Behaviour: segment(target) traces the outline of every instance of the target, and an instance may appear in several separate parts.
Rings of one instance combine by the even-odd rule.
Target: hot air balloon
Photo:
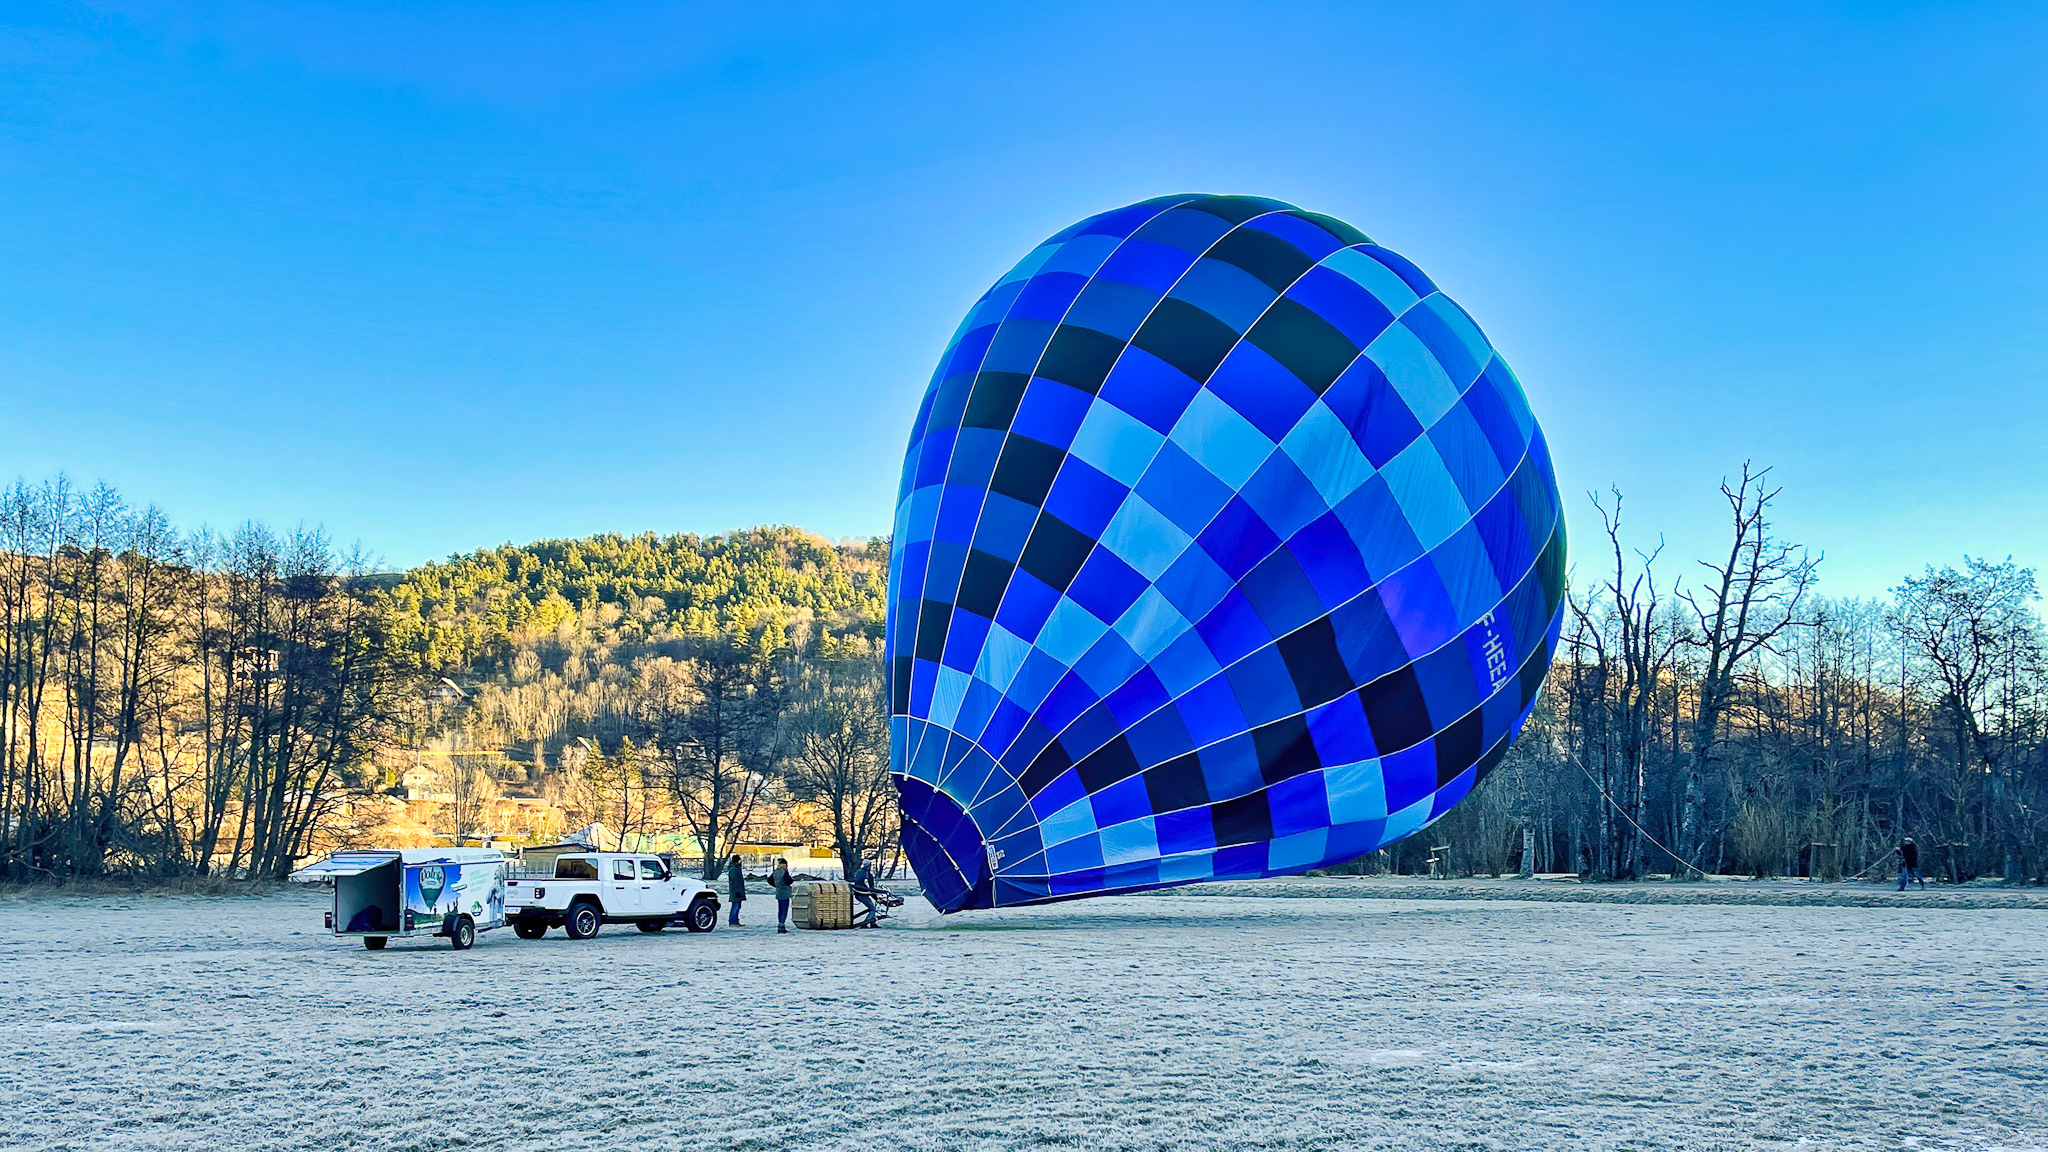
[[[1564,603],[1565,536],[1553,466],[1520,384],[1471,318],[1414,265],[1341,221],[1268,198],[1178,194],[1084,219],[1035,248],[976,302],[943,354],[914,421],[894,522],[887,631],[893,773],[903,810],[903,847],[931,902],[942,911],[1022,905],[1212,880],[1295,873],[1356,857],[1412,834],[1441,817],[1499,762],[1529,715],[1555,646]]]

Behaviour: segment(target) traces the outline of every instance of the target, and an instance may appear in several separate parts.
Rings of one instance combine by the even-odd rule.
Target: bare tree
[[[440,790],[447,798],[442,807],[441,818],[448,835],[459,845],[466,839],[480,835],[487,830],[486,817],[491,803],[503,792],[490,769],[491,754],[468,750],[456,750],[448,753],[434,774]]]
[[[621,738],[615,753],[607,756],[597,742],[580,737],[577,746],[565,753],[564,766],[568,779],[563,801],[589,821],[600,824],[620,837],[642,835],[654,828],[653,794],[656,790],[650,779],[652,765],[630,738]]]
[[[721,859],[756,815],[765,789],[781,760],[782,721],[790,703],[786,676],[776,658],[728,636],[705,643],[688,662],[660,661],[649,666],[642,674],[636,709],[638,722],[660,753],[670,800],[680,821],[702,847],[705,878],[716,878]]]
[[[341,785],[354,783],[376,742],[387,733],[405,682],[392,669],[375,614],[359,590],[368,561],[358,553],[339,561],[321,533],[301,529],[281,538],[253,524],[238,531],[223,548],[222,604],[205,648],[207,658],[220,662],[220,675],[211,682],[221,699],[209,705],[211,754],[221,757],[217,783],[235,804],[234,831],[227,854],[227,873],[281,879],[304,852],[315,826],[342,802]]]
[[[2030,608],[2037,595],[2034,571],[2016,566],[2010,559],[2000,564],[1966,556],[1964,570],[1928,567],[1923,576],[1911,578],[1895,590],[1894,624],[1922,681],[1929,687],[1951,732],[1951,766],[1946,854],[1952,876],[1958,872],[1957,858],[1970,841],[1975,782],[1999,780],[2002,756],[1999,742],[1993,738],[2001,705],[2015,711],[2024,684],[2041,680],[2043,655],[2040,623]]]
[[[1746,461],[1735,485],[1724,481],[1720,490],[1728,506],[1733,527],[1727,556],[1718,564],[1700,561],[1709,574],[1698,589],[1680,592],[1698,627],[1688,642],[1696,648],[1702,664],[1697,681],[1697,696],[1680,814],[1679,851],[1688,861],[1698,861],[1705,850],[1702,830],[1706,778],[1722,738],[1725,717],[1735,697],[1739,670],[1757,653],[1769,650],[1787,630],[1813,623],[1803,609],[1817,575],[1818,556],[1809,556],[1805,547],[1775,539],[1766,516],[1770,506],[1783,489],[1768,487],[1769,468],[1756,469]]]
[[[115,671],[114,695],[107,726],[114,743],[108,777],[88,835],[89,871],[99,870],[118,840],[136,837],[127,817],[136,801],[149,795],[142,762],[153,742],[161,762],[168,760],[168,736],[176,724],[171,711],[180,697],[173,681],[190,670],[190,649],[179,643],[177,621],[192,582],[184,546],[160,509],[151,505],[127,520],[122,553],[117,557],[120,617],[112,660]],[[160,824],[168,842],[178,838],[175,822]]]
[[[830,818],[834,847],[846,878],[851,879],[859,861],[881,855],[895,831],[897,803],[889,772],[888,718],[879,669],[867,668],[824,683],[813,700],[796,714],[784,782],[792,798],[821,806]]]
[[[66,477],[33,488],[18,480],[7,493],[4,524],[0,524],[0,548],[6,556],[4,675],[0,675],[0,725],[4,729],[4,768],[0,768],[0,801],[10,816],[0,834],[7,874],[16,878],[56,873],[59,866],[52,854],[63,820],[63,803],[56,795],[63,764],[52,762],[52,754],[63,746],[47,737],[53,710],[48,705],[61,665],[61,574],[64,557],[76,548],[77,498]]]
[[[1644,824],[1648,785],[1648,760],[1659,693],[1668,686],[1674,654],[1685,636],[1656,581],[1654,566],[1663,546],[1637,554],[1633,573],[1621,538],[1622,494],[1614,488],[1612,509],[1593,496],[1613,556],[1613,569],[1589,598],[1573,595],[1568,599],[1575,626],[1566,638],[1579,674],[1572,692],[1597,711],[1599,783],[1609,807],[1602,809],[1603,860],[1595,871],[1608,876],[1638,876],[1644,868]],[[1582,682],[1588,672],[1596,679],[1590,686]]]

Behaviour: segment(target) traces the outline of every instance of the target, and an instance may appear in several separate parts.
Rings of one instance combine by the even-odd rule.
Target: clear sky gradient
[[[1672,559],[1710,555],[1722,536],[1714,485],[1747,457],[1776,466],[1782,532],[1826,551],[1824,591],[1875,596],[1921,565],[1974,554],[2048,563],[2048,6],[2010,5],[1057,4],[977,5],[45,5],[15,2],[0,17],[0,476],[103,478],[187,524],[318,523],[401,566],[498,542],[613,531],[708,532],[773,521],[840,536],[886,532],[907,427],[940,349],[975,296],[1036,242],[1088,213],[1185,189],[1273,196],[1343,218],[1417,262],[1474,315],[1518,372],[1555,449],[1583,578],[1600,562],[1585,490],[1620,484],[1642,542],[1664,533]]]

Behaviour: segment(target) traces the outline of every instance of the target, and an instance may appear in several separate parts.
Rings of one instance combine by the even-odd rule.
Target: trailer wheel
[[[451,945],[454,950],[466,950],[472,947],[475,941],[476,931],[473,920],[468,915],[458,917],[451,931]]]
[[[649,934],[658,933],[664,930],[668,923],[667,919],[644,919],[636,922],[639,931]]]
[[[565,925],[566,934],[573,940],[582,940],[592,938],[597,934],[602,924],[602,914],[596,903],[580,902],[571,907],[567,914]]]
[[[694,933],[708,932],[714,930],[717,924],[717,906],[709,900],[700,899],[692,903],[684,917],[687,930]]]
[[[537,917],[522,917],[514,922],[514,932],[520,938],[526,940],[537,940],[545,936],[549,928],[545,919]]]
[[[381,936],[365,936],[362,941],[367,950],[383,950],[388,942],[388,938]]]

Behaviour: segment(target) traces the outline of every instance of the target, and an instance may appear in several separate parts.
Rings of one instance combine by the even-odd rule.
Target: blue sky
[[[1584,490],[1620,484],[1641,539],[1664,533],[1672,559],[1711,555],[1722,533],[1714,485],[1747,457],[1776,466],[1782,532],[1826,551],[1826,592],[1879,595],[1908,571],[1978,553],[2048,564],[2048,10],[2038,5],[1055,4],[747,5],[15,5],[0,17],[0,476],[103,478],[186,523],[315,522],[402,565],[497,542],[605,531],[709,531],[780,521],[838,536],[885,532],[907,427],[936,357],[965,308],[1019,255],[1075,218],[1181,189],[1274,196],[1341,217],[1416,261],[1475,316],[1518,372],[1555,448],[1583,576],[1599,561]]]

